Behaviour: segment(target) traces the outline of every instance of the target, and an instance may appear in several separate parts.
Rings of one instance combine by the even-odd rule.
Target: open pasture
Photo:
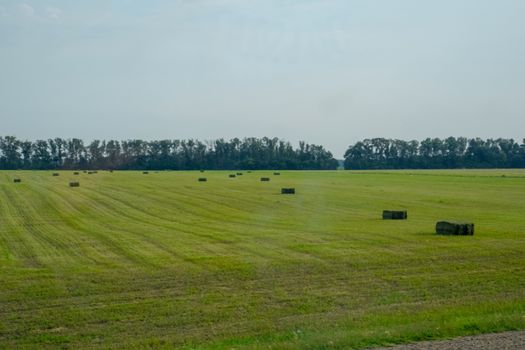
[[[100,171],[92,174],[61,171],[58,177],[47,171],[0,171],[0,348],[129,348],[242,349],[246,348],[303,349],[365,348],[376,345],[525,328],[525,170],[459,171],[290,172],[254,171],[229,179],[230,172],[149,172]],[[437,236],[433,228],[438,220],[468,220],[477,224],[474,236]],[[408,220],[381,220],[382,210],[408,210]],[[281,195],[281,188],[296,188],[295,195]],[[81,187],[69,187],[71,181],[78,181]],[[270,177],[270,182],[260,182],[261,177]]]

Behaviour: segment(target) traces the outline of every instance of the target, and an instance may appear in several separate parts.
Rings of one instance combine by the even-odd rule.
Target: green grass
[[[227,172],[149,172],[102,172],[90,175],[61,171],[57,178],[49,172],[0,171],[0,348],[85,348],[284,349],[345,349],[525,328],[525,171],[517,170],[466,171],[283,172],[277,177],[270,171],[254,171],[230,180]],[[475,221],[475,236],[447,237],[434,235],[435,222],[442,219]],[[408,209],[409,221],[381,221],[382,209]],[[296,187],[297,195],[280,195],[281,187]],[[80,180],[80,188],[69,188],[68,181]],[[271,182],[259,182],[262,176],[271,176]],[[208,177],[208,182],[197,182],[200,176]],[[15,176],[19,176],[23,183],[12,183]]]

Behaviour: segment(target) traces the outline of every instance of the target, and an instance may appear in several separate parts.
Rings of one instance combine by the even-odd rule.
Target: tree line
[[[464,168],[525,168],[525,138],[520,145],[512,139],[484,139],[476,138],[469,139],[462,137],[450,137],[445,139],[433,138],[428,138],[420,142],[415,140],[409,141],[381,138],[366,139],[349,146],[344,156],[344,169],[441,169]]]
[[[290,143],[276,138],[235,138],[228,141],[222,139],[206,142],[195,140],[169,140],[147,141],[137,139],[120,141],[114,140],[95,140],[87,144],[76,138],[67,139],[57,138],[45,140],[23,141],[13,136],[0,137],[0,169],[31,169],[35,170],[56,169],[83,169],[148,170],[191,170],[208,169],[213,170],[248,169],[328,170],[337,168],[338,162],[329,151],[325,150],[322,146],[300,142],[298,148],[294,148]]]

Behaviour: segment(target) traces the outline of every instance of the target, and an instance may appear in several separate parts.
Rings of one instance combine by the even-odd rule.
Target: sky
[[[54,137],[93,139],[211,139],[241,137],[279,137],[296,144],[300,140],[323,145],[340,159],[348,146],[363,138],[378,137],[409,139],[456,136],[491,138],[508,137],[521,141],[525,136],[525,0],[276,0],[84,0],[36,0],[16,1],[0,0],[0,134],[32,140]]]

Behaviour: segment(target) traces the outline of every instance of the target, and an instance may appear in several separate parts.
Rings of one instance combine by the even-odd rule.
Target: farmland
[[[271,171],[255,171],[229,178],[230,172],[106,172],[74,175],[72,171],[60,171],[57,177],[46,171],[1,171],[0,179],[0,348],[124,348],[245,349],[259,348],[300,349],[364,348],[379,345],[525,328],[525,170],[458,170],[454,171],[281,171],[278,177]],[[469,220],[476,224],[475,236],[437,236],[434,230],[435,222],[442,219]],[[382,209],[408,210],[408,221],[381,220]],[[281,195],[281,188],[296,188],[296,195]],[[80,187],[69,187],[69,181],[79,181]],[[270,182],[261,182],[260,177],[270,177]],[[206,177],[207,182],[197,182],[198,177]]]

